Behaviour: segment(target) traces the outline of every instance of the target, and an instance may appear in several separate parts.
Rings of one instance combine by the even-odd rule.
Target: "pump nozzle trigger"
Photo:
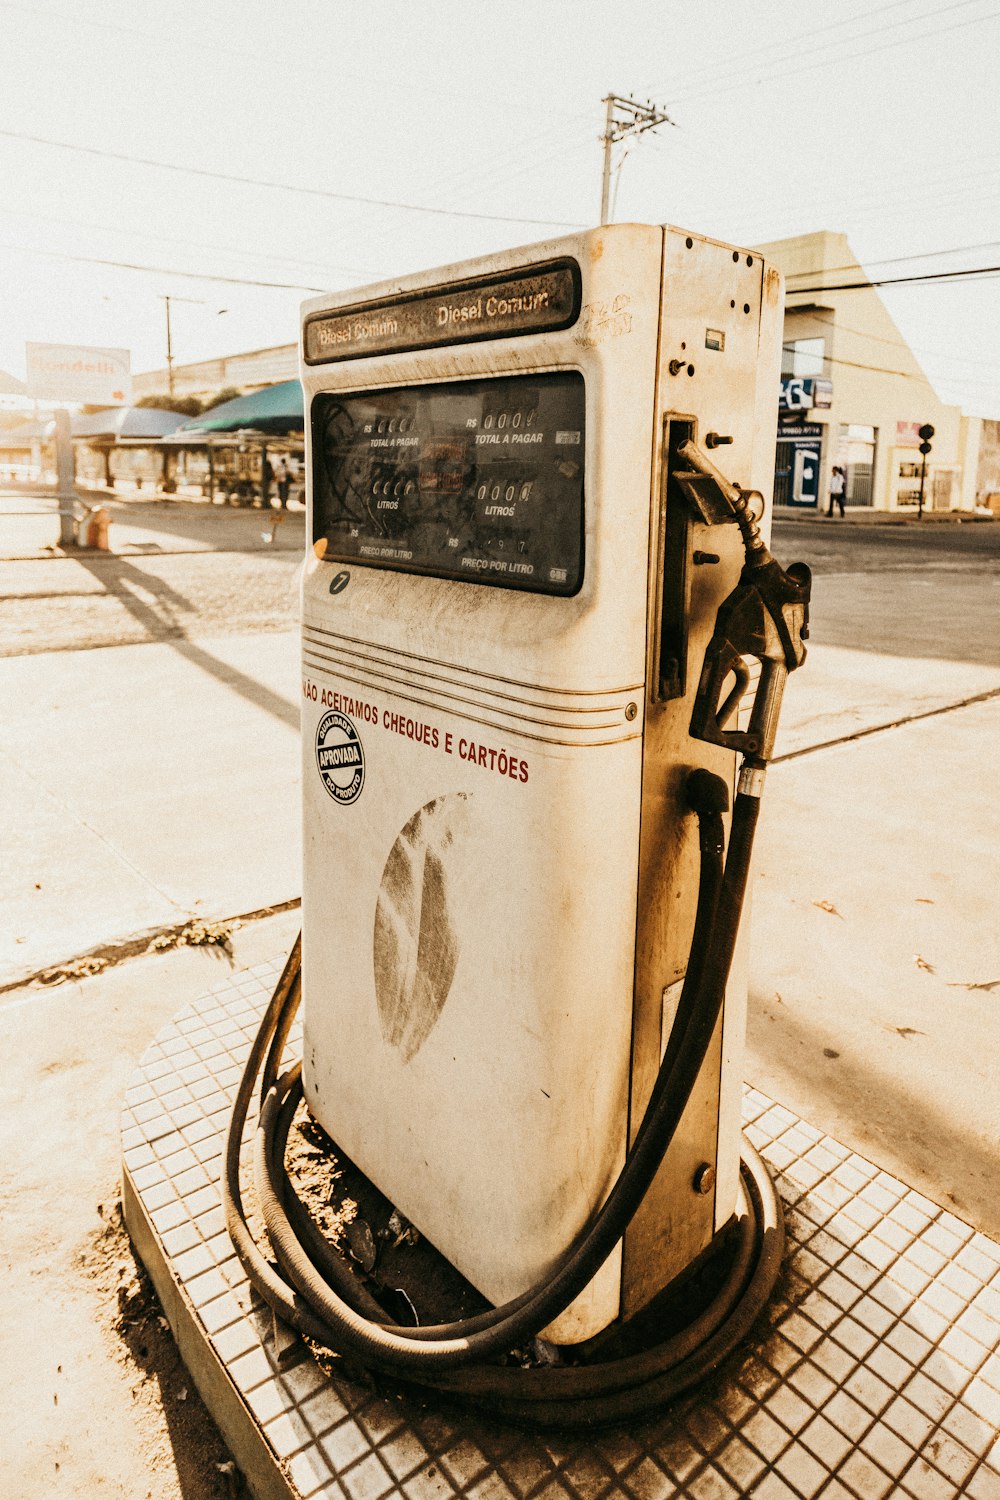
[[[761,565],[745,567],[739,583],[719,609],[714,633],[706,652],[689,728],[693,737],[734,750],[766,765],[772,753],[785,678],[805,659],[811,577],[808,566],[794,563],[786,572],[771,556]],[[760,662],[760,676],[756,687],[748,727],[744,730],[725,728],[751,685],[751,660]],[[733,688],[722,698],[728,678],[735,678]]]

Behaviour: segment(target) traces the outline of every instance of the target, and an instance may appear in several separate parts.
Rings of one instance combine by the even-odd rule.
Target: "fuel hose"
[[[283,1167],[287,1136],[302,1094],[300,1063],[281,1072],[281,1060],[301,995],[301,940],[296,940],[249,1053],[237,1091],[226,1140],[222,1191],[228,1229],[249,1281],[282,1320],[304,1336],[367,1369],[419,1386],[429,1386],[526,1425],[572,1427],[618,1421],[664,1404],[714,1371],[746,1336],[767,1301],[780,1265],[784,1237],[780,1208],[767,1171],[748,1143],[743,1143],[739,1195],[727,1268],[709,1303],[666,1341],[637,1353],[532,1369],[495,1361],[527,1345],[577,1297],[607,1259],[641,1204],[670,1146],[705,1059],[721,1010],[747,887],[764,768],[758,766],[752,792],[737,791],[726,851],[723,818],[729,801],[726,783],[705,769],[689,772],[685,788],[688,807],[698,821],[700,858],[698,900],[689,963],[674,1025],[638,1132],[606,1200],[545,1280],[503,1305],[448,1324],[414,1327],[394,1323],[313,1221]],[[253,1146],[255,1189],[275,1262],[266,1259],[249,1228],[242,1198],[240,1160],[246,1120],[260,1077],[260,1108]]]

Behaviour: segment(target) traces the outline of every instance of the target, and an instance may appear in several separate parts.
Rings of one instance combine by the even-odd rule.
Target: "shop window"
[[[877,438],[877,429],[863,424],[840,424],[836,462],[846,470],[846,504],[870,507],[873,503],[874,473]]]
[[[805,339],[789,340],[784,343],[783,348],[781,372],[783,376],[792,376],[805,378],[822,376],[824,372],[825,341],[823,337]]]

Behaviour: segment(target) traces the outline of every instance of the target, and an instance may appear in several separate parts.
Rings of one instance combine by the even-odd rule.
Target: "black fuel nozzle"
[[[721,605],[705,656],[690,725],[691,736],[744,754],[754,766],[764,767],[772,755],[785,678],[805,660],[811,580],[810,568],[798,562],[785,571],[773,558],[761,534],[752,502],[760,496],[728,481],[689,438],[678,446],[677,454],[687,467],[674,475],[691,504],[709,525],[730,519],[740,526],[746,559],[738,585]],[[725,728],[752,685],[751,662],[759,662],[759,677],[755,687],[749,725],[745,730]],[[723,699],[724,684],[731,676],[734,684]]]
[[[690,725],[691,736],[750,756],[755,764],[766,765],[772,754],[785,678],[805,660],[811,573],[806,564],[795,563],[786,571],[768,554],[767,561],[747,564],[736,587],[720,607],[713,635],[706,651]],[[755,687],[749,725],[745,730],[725,728],[752,684],[751,661],[759,661],[759,677]],[[731,674],[735,683],[723,699],[723,687]]]

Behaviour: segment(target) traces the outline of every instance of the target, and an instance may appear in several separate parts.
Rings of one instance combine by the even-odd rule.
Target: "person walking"
[[[846,478],[843,468],[839,466],[834,466],[832,472],[830,481],[828,517],[832,518],[834,514],[834,505],[838,506],[841,518],[845,518],[845,507],[844,500],[846,485]]]
[[[286,458],[282,455],[279,459],[276,471],[276,477],[280,508],[287,509],[291,483],[291,475]]]

